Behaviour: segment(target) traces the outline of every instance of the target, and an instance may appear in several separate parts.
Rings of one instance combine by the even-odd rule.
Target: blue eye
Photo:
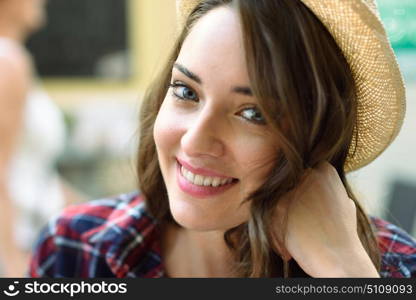
[[[243,117],[244,118],[251,122],[258,124],[262,124],[262,125],[266,124],[266,122],[263,116],[260,111],[256,108],[254,107],[250,107],[252,108],[247,108],[243,110],[242,110],[241,114]]]
[[[198,97],[196,93],[191,89],[183,83],[179,83],[175,82],[175,83],[170,84],[170,86],[173,90],[173,94],[180,99],[185,100],[197,101],[198,99]]]

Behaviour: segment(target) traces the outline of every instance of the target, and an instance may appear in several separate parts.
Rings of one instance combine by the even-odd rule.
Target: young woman
[[[139,192],[68,208],[43,231],[34,253],[30,269],[30,276],[89,277],[261,277],[284,276],[339,277],[408,277],[416,275],[416,241],[398,227],[367,215],[348,186],[345,173],[368,164],[390,144],[399,131],[404,113],[404,91],[402,79],[373,2],[361,0],[334,1],[314,0],[216,0],[186,1],[179,3],[182,31],[168,63],[145,97],[141,113],[141,135],[138,159]]]

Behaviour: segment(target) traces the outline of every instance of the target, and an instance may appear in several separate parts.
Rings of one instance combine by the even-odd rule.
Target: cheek
[[[173,114],[168,112],[164,103],[162,105],[156,118],[154,126],[153,134],[155,142],[159,156],[163,156],[171,152],[175,151],[180,144],[180,139],[182,135],[182,130],[180,126],[180,121],[178,117]]]
[[[270,142],[272,140],[261,136],[255,137],[251,136],[250,139],[244,140],[241,141],[236,148],[241,150],[236,151],[236,160],[238,163],[240,171],[242,169],[241,179],[245,184],[244,188],[251,191],[260,186],[264,181],[274,165],[278,152],[278,148],[275,144]]]

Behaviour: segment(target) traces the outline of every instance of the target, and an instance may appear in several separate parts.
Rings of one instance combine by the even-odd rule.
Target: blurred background
[[[137,146],[137,123],[140,101],[146,87],[162,65],[175,36],[175,0],[54,0],[47,3],[47,24],[27,41],[26,45],[33,57],[40,83],[52,100],[63,112],[66,130],[65,147],[56,162],[56,168],[61,176],[76,190],[83,195],[83,201],[136,190],[135,157]],[[369,166],[348,175],[354,189],[370,214],[382,217],[399,225],[416,236],[416,118],[416,0],[378,0],[379,9],[405,78],[407,89],[407,111],[402,130],[392,145]]]
[[[175,29],[175,0],[54,0],[47,3],[48,25],[32,36],[26,45],[35,58],[35,64],[43,85],[50,96],[64,112],[68,137],[65,151],[58,161],[58,169],[66,179],[91,199],[129,191],[136,189],[135,164],[134,157],[137,146],[137,123],[140,100],[149,82],[162,64],[174,37]]]
[[[0,93],[1,105],[0,131],[2,135],[2,147],[0,153],[0,196],[2,200],[0,235],[0,277],[20,277],[27,268],[28,257],[41,229],[50,217],[59,213],[65,206],[103,197],[136,190],[135,156],[138,143],[137,137],[139,106],[146,87],[162,65],[174,39],[176,29],[175,16],[176,8],[174,0],[6,0],[0,2],[0,71],[2,87],[5,91],[13,89],[18,93],[22,92],[18,81],[4,84],[4,78],[10,77],[9,66],[26,66],[18,80],[33,82],[23,95],[27,95],[26,99],[13,99]]]

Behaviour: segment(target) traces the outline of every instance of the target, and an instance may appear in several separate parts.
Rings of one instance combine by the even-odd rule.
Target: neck
[[[223,237],[225,232],[217,231],[213,231],[205,232],[189,230],[172,225],[165,230],[164,235],[164,239],[162,255],[163,255],[166,272],[169,277],[232,277],[233,256],[230,250],[227,246]]]
[[[24,43],[27,37],[27,35],[26,31],[18,26],[12,26],[5,20],[0,17],[0,35],[1,37],[5,37],[13,40],[19,43]]]

